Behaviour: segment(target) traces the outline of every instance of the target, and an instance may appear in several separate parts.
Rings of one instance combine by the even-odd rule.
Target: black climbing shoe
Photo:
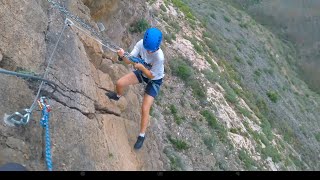
[[[112,91],[108,91],[106,94],[106,96],[110,99],[117,101],[120,99],[117,95],[118,94]]]
[[[135,149],[140,149],[142,147],[145,137],[138,136],[137,140],[134,146]]]

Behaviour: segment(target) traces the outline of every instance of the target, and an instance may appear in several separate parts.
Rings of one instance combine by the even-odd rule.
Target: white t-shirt
[[[139,42],[138,41],[134,47],[134,48],[130,54],[132,56],[139,57],[139,56],[147,63],[152,65],[152,67],[150,70],[152,74],[155,77],[151,80],[157,80],[163,78],[165,74],[164,73],[164,55],[162,50],[160,49],[157,51],[153,53],[149,54],[143,45],[143,40],[142,38]],[[146,77],[144,74],[142,75],[145,77]]]

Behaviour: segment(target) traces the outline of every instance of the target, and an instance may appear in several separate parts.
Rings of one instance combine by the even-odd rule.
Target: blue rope
[[[40,122],[41,126],[45,128],[45,153],[47,166],[49,171],[52,171],[52,165],[51,148],[50,136],[49,127],[49,112],[47,107],[46,104],[43,104],[42,115],[41,121]]]

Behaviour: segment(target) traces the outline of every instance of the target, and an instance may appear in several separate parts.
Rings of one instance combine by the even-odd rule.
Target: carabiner
[[[6,120],[16,126],[19,125],[25,125],[29,122],[31,115],[31,113],[29,109],[24,109],[25,113],[17,112],[14,113],[8,117],[7,118]]]

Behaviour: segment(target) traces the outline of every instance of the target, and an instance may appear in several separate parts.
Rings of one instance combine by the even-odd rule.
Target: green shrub
[[[185,81],[189,80],[193,75],[194,74],[192,69],[191,68],[186,62],[181,59],[175,59],[171,61],[170,62],[170,67],[174,75],[175,75]]]
[[[193,44],[196,51],[200,54],[204,51],[203,50],[201,46],[197,43]]]
[[[209,111],[207,110],[203,110],[205,111],[201,111],[200,113],[203,117],[204,116],[208,123],[210,127],[215,128],[219,127],[218,126],[218,123],[215,116]]]
[[[199,109],[199,105],[191,103],[190,105],[193,110],[198,110]]]
[[[211,51],[212,52],[219,55],[220,54],[220,50],[219,50],[218,46],[215,45],[213,41],[214,40],[209,39],[205,39],[205,42],[207,46],[208,46]]]
[[[272,141],[273,137],[272,128],[268,120],[263,118],[262,120],[261,118],[261,125],[262,131],[266,136],[268,139],[268,140]]]
[[[175,123],[176,122],[179,126],[181,124],[184,118],[183,118],[179,116],[176,108],[175,105],[171,104],[173,105],[170,105],[170,110],[173,115]]]
[[[232,90],[234,89],[228,88],[224,90],[226,91],[224,95],[226,99],[226,100],[232,104],[236,104],[238,101],[238,99],[236,93]]]
[[[252,115],[250,111],[245,108],[244,108],[237,104],[236,106],[238,111],[238,112],[242,114],[250,119],[252,118]]]
[[[211,68],[217,75],[218,76],[219,71],[217,65],[213,62],[211,57],[210,57],[206,54],[205,53],[205,58],[208,63],[210,64]]]
[[[170,34],[165,33],[167,34],[164,34],[164,39],[170,44],[172,44],[172,40],[176,40],[176,35],[174,34],[168,33]]]
[[[282,122],[278,127],[279,131],[283,134],[283,138],[286,142],[290,143],[294,143],[295,142],[295,138],[296,138],[293,130],[286,122]]]
[[[280,96],[276,93],[278,92],[272,91],[270,91],[266,93],[270,100],[275,103],[278,101],[279,97]]]
[[[318,142],[320,142],[320,132],[319,132],[315,134],[315,137]]]
[[[222,124],[219,123],[216,118],[210,111],[206,110],[202,111],[201,110],[200,114],[205,117],[206,120],[211,128],[215,130],[214,132],[218,134],[219,137],[222,142],[228,142],[226,141],[227,139],[227,131]]]
[[[212,18],[216,20],[216,16],[215,13],[211,13],[210,16]]]
[[[197,52],[200,54],[203,52],[202,46],[198,44],[200,44],[200,42],[198,42],[198,40],[194,38],[187,38],[192,44],[194,47],[194,48],[196,51]]]
[[[175,149],[179,151],[186,150],[189,148],[188,144],[184,141],[183,140],[175,139],[170,136],[169,137],[169,141],[171,142]]]
[[[149,116],[153,116],[153,112],[154,110],[153,106],[151,106],[149,114],[151,115]]]
[[[247,151],[248,150],[242,149],[239,152],[239,158],[243,163],[244,161],[244,164],[246,168],[246,170],[252,170],[253,166],[255,166],[255,162],[251,157]]]
[[[162,19],[166,22],[170,21],[169,20],[169,17],[166,15],[162,15]],[[166,26],[166,28],[168,27],[170,26]]]
[[[274,73],[274,71],[271,67],[270,69],[266,68],[265,67],[264,72],[270,75],[273,75]]]
[[[172,0],[172,3],[182,11],[188,19],[190,19],[194,20],[195,18],[189,6],[185,4],[180,0]]]
[[[256,77],[260,77],[261,76],[261,72],[259,68],[258,70],[256,70],[255,69],[254,74]]]
[[[264,145],[266,146],[270,146],[270,142],[266,137],[264,134],[260,133],[258,133],[259,138]]]
[[[235,134],[239,134],[238,129],[236,128],[230,128],[230,132]]]
[[[242,63],[243,61],[241,57],[237,56],[234,57],[235,61],[237,61],[238,63]]]
[[[157,0],[148,0],[148,1],[151,5]]]
[[[181,28],[178,22],[176,22],[171,20],[170,19],[168,24],[173,28],[175,32],[179,32],[181,29]]]
[[[177,124],[179,125],[183,124],[182,123],[185,118],[186,117],[177,116],[179,115],[174,115],[174,119]]]
[[[239,52],[241,52],[242,51],[241,46],[241,44],[237,42],[234,43],[234,44]]]
[[[227,60],[221,59],[223,60],[218,61],[218,64],[221,66],[225,69],[225,73],[224,73],[226,78],[230,83],[232,79],[233,80],[239,84],[241,84],[241,78],[242,78],[241,74],[239,74],[234,66],[235,65],[233,65],[226,61]]]
[[[172,171],[181,171],[185,170],[185,166],[180,156],[174,152],[169,149],[170,148],[166,148],[165,147],[164,152],[169,159],[170,161],[170,167]]]
[[[230,21],[231,23],[231,19],[225,15],[223,16],[225,17],[223,17],[225,21],[229,23]]]
[[[176,109],[175,105],[171,104],[173,105],[170,105],[170,110],[172,114],[176,114],[177,113],[177,109]]]
[[[265,116],[269,114],[269,108],[268,108],[266,103],[263,99],[259,98],[258,97],[256,101],[256,105],[258,108],[259,112],[261,112],[264,116],[265,114]]]
[[[303,169],[304,165],[302,161],[298,158],[294,156],[291,154],[289,154],[289,157],[295,165],[296,166],[300,168],[301,169]]]
[[[166,5],[167,8],[169,5],[169,4],[168,0],[164,0],[164,4]]]
[[[249,133],[250,134],[251,134],[254,140],[255,140],[259,145],[261,141],[264,145],[266,143],[263,143],[260,137],[260,134],[259,133],[255,131],[250,128],[247,128],[247,129]]]
[[[206,38],[211,38],[212,37],[211,32],[206,31],[204,32],[203,33],[203,37]]]
[[[199,100],[207,98],[206,97],[206,91],[204,89],[203,85],[197,80],[193,78],[189,80],[186,84],[192,88],[194,96],[198,97],[199,99]]]
[[[143,18],[139,20],[129,28],[129,31],[133,33],[139,33],[143,32],[150,27],[149,23]]]
[[[262,154],[265,159],[268,157],[271,157],[273,161],[273,162],[277,163],[280,162],[281,158],[281,157],[277,149],[271,145],[269,145],[262,149]]]
[[[219,77],[219,76],[216,72],[208,70],[206,70],[203,72],[206,78],[209,82],[214,83],[218,81]]]
[[[238,25],[242,28],[248,29],[249,24],[247,23],[242,22]]]
[[[203,138],[203,141],[204,143],[210,151],[213,151],[215,146],[217,142],[216,141],[215,136],[211,135],[209,136],[207,136]]]
[[[207,28],[209,20],[209,17],[205,16],[204,18],[200,19],[201,22],[203,27],[206,28]]]
[[[167,11],[166,7],[162,4],[161,3],[160,8],[161,10],[165,12],[167,12]]]
[[[172,71],[173,75],[175,75],[181,79],[184,80],[185,84],[190,87],[193,91],[193,94],[200,99],[200,100],[205,98],[206,96],[206,90],[205,92],[203,85],[198,81],[200,80],[195,79],[194,72],[192,68],[186,62],[180,58],[178,58],[176,59],[172,60],[168,63],[170,64],[170,68]]]

